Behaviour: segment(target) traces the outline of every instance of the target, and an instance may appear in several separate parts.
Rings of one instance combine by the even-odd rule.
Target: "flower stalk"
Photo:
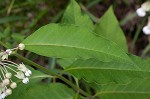
[[[12,54],[27,64],[35,67],[45,73],[49,75],[55,76],[55,77],[60,79],[66,83],[75,90],[81,94],[87,97],[91,97],[91,95],[81,89],[75,85],[70,81],[61,75],[60,75],[53,71],[51,71],[36,63],[22,56],[17,53]],[[0,45],[1,45],[6,48],[8,48],[7,44],[6,46],[2,41],[0,41]]]

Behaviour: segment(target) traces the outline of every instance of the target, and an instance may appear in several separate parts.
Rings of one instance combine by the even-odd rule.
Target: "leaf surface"
[[[108,61],[117,60],[117,61],[125,63],[125,62],[133,64],[127,54],[114,43],[100,36],[96,36],[93,32],[86,28],[81,27],[72,25],[60,24],[50,24],[41,28],[34,33],[30,36],[25,39],[22,43],[25,44],[25,49],[35,53],[41,55],[49,57],[64,58],[71,58],[84,59],[93,58],[104,61]]]
[[[51,84],[35,83],[37,84],[32,85],[32,87],[29,83],[29,86],[27,83],[26,87],[24,87],[18,86],[17,89],[14,90],[14,94],[6,98],[7,99],[73,99],[74,95],[75,97],[75,92],[67,87],[67,86],[64,85],[59,83]]]
[[[80,60],[75,61],[74,63],[66,68],[65,67],[65,72],[69,72],[70,73],[79,79],[85,79],[86,81],[91,83],[94,82],[98,84],[105,84],[110,83],[125,84],[131,82],[133,79],[138,78],[142,78],[142,79],[150,77],[150,62],[145,60],[141,59],[140,58],[135,56],[129,55],[132,60],[136,65],[134,66],[130,64],[126,63],[121,63],[117,61],[105,62],[94,59]]]
[[[70,24],[74,24],[78,26],[81,26],[86,27],[92,29],[94,28],[93,22],[91,20],[89,16],[82,12],[80,7],[75,0],[70,0],[70,2],[64,14],[61,22],[63,23]]]
[[[96,95],[101,97],[103,99],[149,99],[150,97],[150,80],[149,78],[147,79],[136,79],[133,81],[125,85],[118,85],[114,84],[108,85],[104,85],[100,87],[96,86],[98,87],[96,87],[98,92],[97,93]]]
[[[119,23],[113,11],[113,9],[111,6],[104,15],[100,18],[99,22],[95,25],[95,29],[94,30],[97,34],[105,37],[112,41],[113,41],[117,44],[124,50],[127,52],[128,48],[127,46],[126,39],[122,30],[119,25]]]

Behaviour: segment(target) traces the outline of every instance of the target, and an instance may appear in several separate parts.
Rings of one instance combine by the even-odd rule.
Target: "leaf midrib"
[[[141,72],[150,72],[150,71],[142,70],[129,69],[125,69],[121,70],[123,69],[110,68],[103,68],[93,67],[95,68],[88,67],[82,68],[84,67],[80,68],[73,68],[69,67],[69,69],[65,69],[65,71],[79,70],[83,69],[84,70],[89,70],[87,69],[92,70],[92,69],[95,70],[108,70],[121,71],[128,71]]]
[[[150,94],[150,92],[142,92],[130,91],[112,91],[114,92],[110,91],[106,91],[104,92],[100,92],[95,95],[108,94]]]
[[[100,53],[104,53],[104,54],[112,56],[123,59],[123,60],[127,60],[125,58],[119,57],[115,55],[109,53],[109,54],[105,52],[97,50],[94,50],[86,48],[74,46],[61,45],[55,44],[24,44],[27,46],[49,46],[62,47],[74,48],[78,49],[91,51]],[[131,61],[133,65],[135,65],[131,60],[130,63]],[[128,59],[128,61],[129,61],[129,60]]]

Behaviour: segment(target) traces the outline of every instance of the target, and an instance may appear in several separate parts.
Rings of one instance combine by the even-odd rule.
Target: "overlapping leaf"
[[[134,80],[133,78],[133,81],[125,85],[118,85],[114,84],[108,85],[104,85],[100,87],[96,86],[97,90],[98,91],[96,95],[99,96],[100,96],[101,99],[149,99],[150,97],[150,79],[136,79]]]
[[[131,64],[125,63],[121,63],[117,61],[105,62],[93,59],[83,60],[78,60],[75,62],[70,66],[65,69],[66,72],[70,72],[73,75],[80,79],[82,78],[89,82],[94,82],[98,84],[115,83],[121,84],[125,84],[132,81],[133,79],[138,78],[146,78],[150,77],[150,63],[149,61],[145,61],[135,56],[130,55],[131,60],[137,65],[133,66]]]
[[[95,28],[94,27],[92,20],[89,18],[90,17],[86,15],[86,14],[81,11],[80,6],[74,1],[76,0],[70,0],[70,2],[64,14],[62,19],[62,23],[70,24],[74,24],[78,26],[81,26],[86,27],[91,29]]]
[[[107,38],[112,41],[113,41],[117,44],[124,50],[127,52],[128,47],[127,46],[126,40],[123,32],[119,25],[119,21],[118,23],[116,16],[114,14],[112,7],[110,7],[106,13],[101,17],[99,21],[96,25],[94,31],[98,34]]]

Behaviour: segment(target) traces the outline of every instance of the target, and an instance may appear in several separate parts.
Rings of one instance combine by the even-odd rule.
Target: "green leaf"
[[[101,99],[149,99],[150,97],[150,79],[135,79],[135,80],[131,82],[126,85],[118,85],[114,84],[108,85],[104,85],[100,87],[97,86],[96,89],[97,87],[97,94],[95,95],[100,96]]]
[[[101,17],[99,21],[95,26],[95,27],[94,31],[98,34],[107,38],[112,41],[113,41],[117,44],[124,50],[127,52],[128,47],[127,46],[126,40],[123,32],[119,25],[119,21],[118,23],[116,16],[114,14],[113,9],[111,6],[106,13],[102,16],[102,19]]]
[[[70,2],[64,14],[62,19],[62,23],[73,24],[77,25],[78,26],[82,26],[93,29],[94,27],[93,23],[90,18],[90,17],[86,15],[86,14],[82,12],[80,7],[75,0],[70,0]]]
[[[16,33],[12,33],[11,37],[16,41],[19,42],[23,41],[25,37],[23,34]]]
[[[26,88],[18,86],[18,89],[14,91],[13,95],[12,95],[5,99],[73,99],[74,95],[75,97],[75,92],[66,86],[62,84],[59,83],[51,84],[38,83],[31,86],[29,85],[26,85]]]
[[[67,67],[65,70],[65,72],[67,72],[71,73],[71,74],[79,79],[81,79],[81,78],[88,82],[94,82],[98,84],[115,83],[121,84],[125,84],[131,82],[133,79],[138,78],[146,78],[150,77],[150,61],[146,61],[134,56],[129,55],[132,60],[136,65],[134,66],[130,64],[126,63],[121,63],[117,61],[105,62],[94,59],[82,60],[78,60],[72,64],[73,65]]]
[[[121,49],[114,43],[100,36],[96,36],[93,32],[86,28],[72,25],[58,24],[50,24],[41,28],[34,33],[30,36],[25,39],[22,43],[25,44],[25,49],[35,53],[41,55],[49,57],[64,58],[76,58],[83,59],[94,58],[99,60],[106,61],[116,60],[120,62],[127,63],[125,62],[133,64],[132,62],[124,51]]]
[[[7,27],[4,31],[3,33],[5,37],[8,37],[10,34],[10,27]]]
[[[57,59],[57,62],[61,67],[65,68],[69,66],[78,59]]]

